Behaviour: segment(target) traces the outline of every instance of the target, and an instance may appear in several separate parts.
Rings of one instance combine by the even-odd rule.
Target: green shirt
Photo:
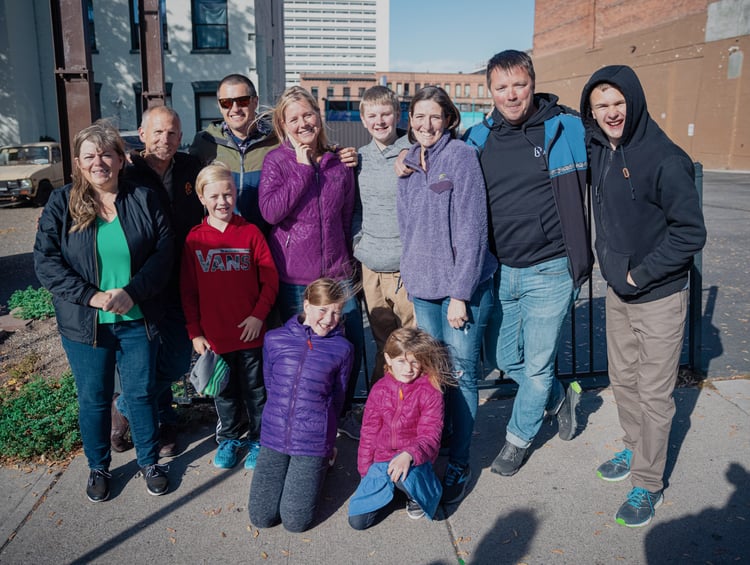
[[[116,216],[110,223],[97,216],[97,233],[96,238],[97,260],[100,277],[100,288],[104,291],[117,288],[124,288],[131,280],[131,258],[126,238],[118,217]],[[143,315],[139,306],[135,304],[126,314],[117,314],[100,310],[98,314],[99,323],[112,323],[142,319]]]

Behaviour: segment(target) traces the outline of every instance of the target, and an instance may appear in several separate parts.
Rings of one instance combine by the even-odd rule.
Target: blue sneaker
[[[233,468],[237,463],[237,453],[243,443],[239,440],[233,440],[225,440],[221,441],[214,457],[213,464],[216,468],[225,469]]]
[[[462,500],[465,495],[466,488],[471,477],[472,473],[469,464],[463,465],[453,463],[448,463],[443,481],[443,487],[442,502],[445,504],[453,504]]]
[[[617,452],[613,458],[603,463],[598,467],[596,472],[598,477],[605,481],[612,482],[621,481],[629,477],[632,457],[632,451],[626,448],[623,451]]]
[[[659,507],[663,501],[663,495],[662,491],[650,492],[642,487],[635,487],[631,491],[626,502],[622,504],[615,517],[615,520],[618,524],[629,527],[641,527],[649,524],[655,513],[655,509]]]
[[[244,462],[244,468],[247,470],[254,470],[256,466],[258,454],[260,449],[260,443],[257,441],[247,441],[248,449],[249,450]]]

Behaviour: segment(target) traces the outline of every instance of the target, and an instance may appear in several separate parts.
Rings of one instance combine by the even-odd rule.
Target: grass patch
[[[80,447],[81,439],[78,424],[78,408],[75,384],[71,373],[67,372],[58,379],[48,379],[35,375],[20,388],[6,388],[0,391],[0,453],[4,459],[29,461],[38,458],[55,461],[66,460],[72,452]]]
[[[19,309],[13,314],[17,317],[26,320],[32,319],[37,320],[50,318],[55,315],[52,300],[52,296],[50,292],[42,287],[35,289],[30,286],[23,290],[15,290],[9,299],[8,306],[10,310]]]

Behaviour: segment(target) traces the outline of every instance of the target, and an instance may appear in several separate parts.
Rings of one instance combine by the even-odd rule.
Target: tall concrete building
[[[364,73],[388,70],[389,52],[389,0],[284,0],[284,31],[286,58],[286,82],[288,86],[300,83],[300,73]]]

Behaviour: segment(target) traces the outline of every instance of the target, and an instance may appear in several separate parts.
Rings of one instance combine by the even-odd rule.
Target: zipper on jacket
[[[311,336],[308,335],[306,342],[306,346],[303,351],[294,380],[290,397],[289,411],[287,420],[285,448],[289,449],[291,445],[291,423],[293,419],[294,408],[296,403],[296,392],[298,388],[300,378],[305,361],[309,351],[313,350],[313,346]]]
[[[97,289],[100,289],[100,276],[98,268],[97,238],[98,228],[96,225],[96,221],[94,221],[93,251],[95,277]],[[98,309],[94,308],[93,325],[93,338],[92,347],[97,348],[98,330]]]
[[[398,389],[396,409],[393,418],[391,422],[391,449],[394,451],[398,449],[397,440],[397,433],[399,418],[402,411],[404,396],[403,392],[403,388],[401,384],[398,384]]]

